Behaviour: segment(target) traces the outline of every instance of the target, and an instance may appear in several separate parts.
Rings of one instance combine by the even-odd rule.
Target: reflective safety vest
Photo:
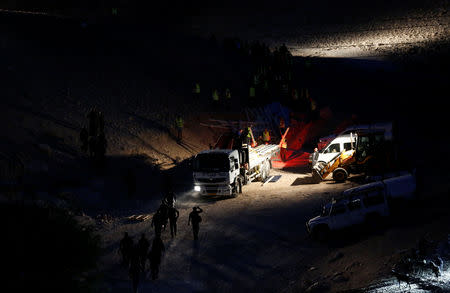
[[[212,95],[212,99],[215,101],[218,101],[219,99],[219,95],[217,90],[214,90]]]
[[[177,117],[176,120],[176,126],[179,128],[183,128],[184,124],[184,122],[182,118],[181,117]]]
[[[200,87],[199,83],[196,83],[194,88],[193,89],[193,93],[198,94],[200,94]]]
[[[256,92],[254,87],[250,87],[249,94],[249,96],[253,98],[254,97],[256,96]]]
[[[231,99],[231,91],[227,88],[225,92],[225,96],[227,99]]]
[[[269,130],[268,132],[267,130],[263,132],[263,141],[265,142],[269,142],[270,140],[270,135]]]

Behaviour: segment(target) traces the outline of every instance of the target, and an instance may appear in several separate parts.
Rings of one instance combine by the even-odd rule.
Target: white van
[[[355,147],[356,137],[356,133],[359,131],[379,129],[384,131],[386,140],[392,140],[392,125],[391,121],[386,123],[377,123],[362,125],[356,125],[350,126],[343,131],[333,139],[324,147],[320,150],[318,158],[317,163],[322,162],[327,164],[339,153],[343,151],[352,149],[352,143]],[[312,163],[312,153],[309,158],[309,162]]]
[[[356,135],[352,133],[348,134],[344,134],[339,136],[335,138],[325,147],[320,151],[317,162],[329,163],[336,155],[344,150],[350,150],[355,147],[356,139]]]

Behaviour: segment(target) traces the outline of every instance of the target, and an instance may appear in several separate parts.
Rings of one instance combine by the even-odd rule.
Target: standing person
[[[270,134],[267,128],[265,128],[265,129],[262,136],[263,138],[264,145],[265,144],[269,144],[271,139]]]
[[[225,99],[226,107],[228,111],[231,109],[231,92],[229,88],[226,88],[225,93]]]
[[[99,166],[103,166],[105,158],[106,151],[107,145],[105,134],[102,132],[100,132],[96,140],[96,147],[95,152],[96,160],[99,165]]]
[[[170,207],[169,210],[169,217],[170,227],[171,237],[173,238],[177,233],[177,220],[179,217],[179,211],[174,207]]]
[[[176,121],[177,135],[177,143],[180,143],[182,140],[182,134],[184,125],[184,121],[180,114],[176,118],[175,123]]]
[[[152,280],[156,280],[158,278],[160,265],[162,256],[165,250],[165,247],[160,237],[161,236],[155,236],[154,240],[153,240],[151,249],[148,256],[150,264],[150,267]]]
[[[252,84],[249,89],[249,101],[248,105],[251,106],[255,106],[256,104],[256,89],[254,85]]]
[[[212,93],[212,101],[214,109],[215,110],[217,111],[219,108],[219,93],[217,89],[214,89]]]
[[[281,146],[280,152],[280,156],[282,161],[285,162],[286,162],[287,158],[287,143],[286,138],[283,138],[281,142],[280,148]]]
[[[145,271],[145,266],[148,253],[148,250],[150,246],[150,243],[148,239],[146,238],[145,233],[142,233],[140,240],[139,238],[138,246],[139,258],[142,271]]]
[[[97,136],[98,124],[98,115],[97,110],[94,106],[89,112],[87,115],[88,121],[89,121],[88,128],[89,136]]]
[[[312,155],[312,160],[311,167],[314,167],[316,165],[319,155],[318,148],[316,147],[315,146],[314,151]]]
[[[160,236],[162,231],[163,221],[161,211],[159,208],[154,215],[153,215],[151,223],[151,227],[154,227],[156,236]]]
[[[133,246],[133,242],[132,238],[127,234],[129,233],[125,231],[124,236],[120,242],[119,249],[119,254],[121,255],[122,259],[122,265],[128,268],[130,264],[130,260]]]
[[[189,215],[188,224],[189,226],[192,221],[192,224],[194,240],[198,240],[199,226],[199,224],[202,220],[201,216],[199,214],[203,212],[203,211],[200,207],[196,206],[198,207],[193,207],[193,209]]]
[[[279,124],[280,136],[281,138],[284,134],[286,129],[285,121],[283,117],[281,115],[279,119]]]
[[[196,82],[192,91],[194,99],[194,101],[199,101],[200,99],[200,93],[201,91],[199,82]]]
[[[138,288],[139,284],[141,271],[139,249],[138,245],[132,247],[131,252],[130,262],[129,271],[129,275],[132,281],[133,292],[136,293],[138,292]]]
[[[97,153],[97,136],[89,136],[88,139],[89,154],[90,158],[95,158]]]
[[[83,127],[80,132],[80,135],[81,149],[83,152],[87,152],[88,148],[88,141],[89,135],[87,130],[86,127]]]

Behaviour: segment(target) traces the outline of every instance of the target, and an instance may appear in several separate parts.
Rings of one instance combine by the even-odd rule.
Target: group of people
[[[152,280],[158,279],[159,268],[163,254],[165,251],[165,246],[160,236],[156,235],[152,242],[151,247],[150,246],[150,241],[146,238],[145,233],[142,233],[140,238],[136,244],[129,235],[128,232],[124,232],[124,236],[120,242],[119,253],[122,259],[121,263],[128,271],[133,284],[133,292],[137,292],[137,288],[143,273],[147,272],[147,259],[148,261]]]
[[[98,111],[95,107],[90,109],[86,116],[88,120],[88,126],[83,126],[80,132],[80,136],[81,148],[83,152],[88,152],[91,159],[93,159],[97,164],[103,164],[106,152],[107,144],[104,128],[105,124],[103,113],[100,111]]]
[[[163,255],[165,251],[165,246],[162,240],[162,231],[164,231],[169,222],[171,237],[174,238],[177,233],[177,221],[179,217],[179,212],[175,207],[176,198],[173,192],[169,191],[163,199],[160,206],[153,216],[151,225],[155,230],[155,236],[151,244],[144,232],[136,244],[126,231],[119,245],[119,253],[121,256],[121,265],[128,269],[129,275],[132,281],[133,287],[133,292],[137,292],[137,288],[141,279],[143,274],[150,270],[151,279],[154,280],[158,279],[160,266]],[[198,205],[189,213],[188,225],[192,225],[193,235],[194,240],[198,240],[199,229],[202,218],[200,215],[203,211]],[[147,260],[149,264],[147,267]]]

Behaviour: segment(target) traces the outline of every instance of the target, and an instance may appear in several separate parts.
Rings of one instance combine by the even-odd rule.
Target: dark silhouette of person
[[[101,132],[97,137],[95,143],[95,157],[96,161],[99,166],[103,166],[105,160],[105,156],[107,144],[106,139],[104,133]]]
[[[199,214],[203,212],[203,211],[200,207],[196,206],[198,207],[193,207],[193,209],[189,215],[188,224],[189,226],[192,221],[192,224],[194,240],[198,240],[199,226],[199,224],[202,220],[201,216]]]
[[[157,279],[159,274],[159,269],[163,253],[164,253],[165,249],[165,247],[160,237],[156,236],[153,241],[151,249],[148,256],[150,264],[151,275],[152,279],[153,280]]]
[[[132,281],[133,293],[137,293],[137,291],[140,279],[141,269],[140,257],[139,253],[139,249],[138,245],[134,245],[136,246],[132,246],[130,258],[129,275]]]
[[[89,129],[89,136],[97,136],[98,124],[98,112],[96,108],[94,106],[89,112],[87,115],[87,116],[89,123],[88,127]]]
[[[133,246],[133,242],[132,238],[127,234],[129,233],[125,231],[124,236],[120,242],[119,248],[119,252],[122,258],[122,265],[128,268],[130,264],[130,259],[132,251]]]
[[[158,210],[160,211],[162,226],[163,230],[165,231],[166,228],[168,223],[169,213],[169,207],[166,203],[164,199],[163,199],[161,204]]]
[[[89,136],[88,140],[89,154],[90,158],[94,158],[96,153],[97,145],[97,137],[95,136]]]
[[[162,236],[161,235],[162,230],[163,222],[161,211],[162,210],[158,209],[152,218],[151,227],[154,227],[155,231],[155,235],[158,237]]]
[[[176,197],[174,192],[170,190],[169,190],[166,195],[163,199],[163,205],[164,203],[167,207],[172,208],[170,207],[175,207]]]
[[[174,207],[170,207],[169,210],[169,217],[170,227],[171,237],[173,238],[177,233],[177,220],[179,217],[179,211]]]
[[[81,149],[83,152],[87,152],[88,148],[88,141],[89,135],[87,130],[86,127],[83,127],[80,132],[80,135]]]
[[[142,271],[145,271],[146,263],[146,261],[150,244],[149,240],[145,237],[145,233],[142,233],[141,237],[138,242],[138,246],[140,262],[141,267]]]

